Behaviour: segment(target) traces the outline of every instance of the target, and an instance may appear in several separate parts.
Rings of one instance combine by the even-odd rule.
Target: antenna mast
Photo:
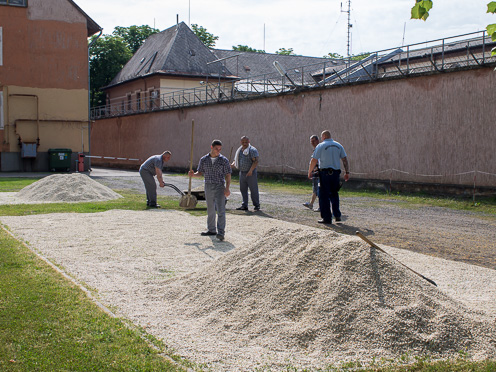
[[[347,56],[349,60],[351,57],[351,30],[352,26],[351,21],[351,0],[348,0],[348,9],[347,11],[343,11],[342,8],[342,2],[341,5],[341,12],[344,12],[348,14],[347,36]]]

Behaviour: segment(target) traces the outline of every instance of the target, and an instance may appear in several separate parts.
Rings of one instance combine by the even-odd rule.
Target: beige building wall
[[[0,138],[1,142],[0,161],[2,171],[31,170],[48,170],[48,148],[66,148],[76,152],[89,150],[88,117],[88,19],[67,0],[30,0],[27,7],[2,6],[0,16],[2,31],[1,43],[3,62],[0,66]],[[23,144],[37,144],[34,156],[23,157],[21,150]]]

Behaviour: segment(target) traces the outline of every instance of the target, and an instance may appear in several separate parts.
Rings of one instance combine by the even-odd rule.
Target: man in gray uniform
[[[236,152],[234,160],[230,167],[235,167],[239,169],[239,175],[240,191],[242,195],[242,205],[235,209],[248,211],[248,189],[250,190],[251,198],[255,211],[260,211],[260,206],[258,185],[257,172],[256,166],[257,167],[259,160],[259,155],[258,151],[255,147],[251,146],[249,138],[246,136],[241,137],[241,145]]]
[[[165,162],[169,161],[171,157],[171,151],[165,151],[160,155],[155,155],[148,158],[140,167],[139,172],[142,179],[144,183],[146,191],[147,202],[147,206],[151,208],[160,208],[160,205],[157,204],[157,190],[155,181],[154,176],[156,176],[159,182],[160,187],[164,187],[163,175],[162,170]]]

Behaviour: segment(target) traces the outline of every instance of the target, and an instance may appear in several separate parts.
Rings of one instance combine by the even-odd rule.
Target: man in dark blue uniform
[[[315,148],[309,167],[308,174],[308,178],[312,179],[312,172],[316,165],[320,164],[319,176],[320,178],[319,201],[320,210],[322,219],[317,222],[327,224],[332,224],[332,216],[334,215],[336,221],[341,221],[341,212],[339,206],[339,194],[341,167],[341,160],[345,169],[344,181],[348,181],[349,177],[349,168],[346,153],[342,145],[331,138],[330,131],[326,130],[321,133],[322,142]]]

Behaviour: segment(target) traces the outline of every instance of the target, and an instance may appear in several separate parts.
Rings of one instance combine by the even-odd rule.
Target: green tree
[[[285,49],[287,48],[280,48],[279,50],[275,52],[276,54],[285,55],[295,55],[294,51],[293,53],[293,48]]]
[[[329,52],[328,54],[323,56],[325,58],[339,59],[343,59],[344,57],[338,53]]]
[[[233,45],[232,50],[238,51],[249,52],[263,53],[267,53],[263,50],[258,50],[245,45],[236,45],[238,46],[234,46]]]
[[[110,83],[110,82],[123,67],[132,56],[131,50],[121,37],[113,35],[103,35],[90,47],[90,101],[92,107],[105,104],[105,97],[104,93],[101,89]],[[94,36],[90,39],[93,41],[97,36]]]
[[[118,26],[114,28],[113,35],[116,36],[121,37],[130,49],[132,54],[134,55],[148,37],[151,35],[159,32],[159,30],[146,25],[138,26],[135,25],[127,27],[122,27]]]
[[[210,48],[214,47],[216,42],[219,38],[218,36],[214,36],[213,34],[208,32],[203,26],[199,26],[196,24],[192,24],[191,26],[192,30],[204,44],[205,45]]]

